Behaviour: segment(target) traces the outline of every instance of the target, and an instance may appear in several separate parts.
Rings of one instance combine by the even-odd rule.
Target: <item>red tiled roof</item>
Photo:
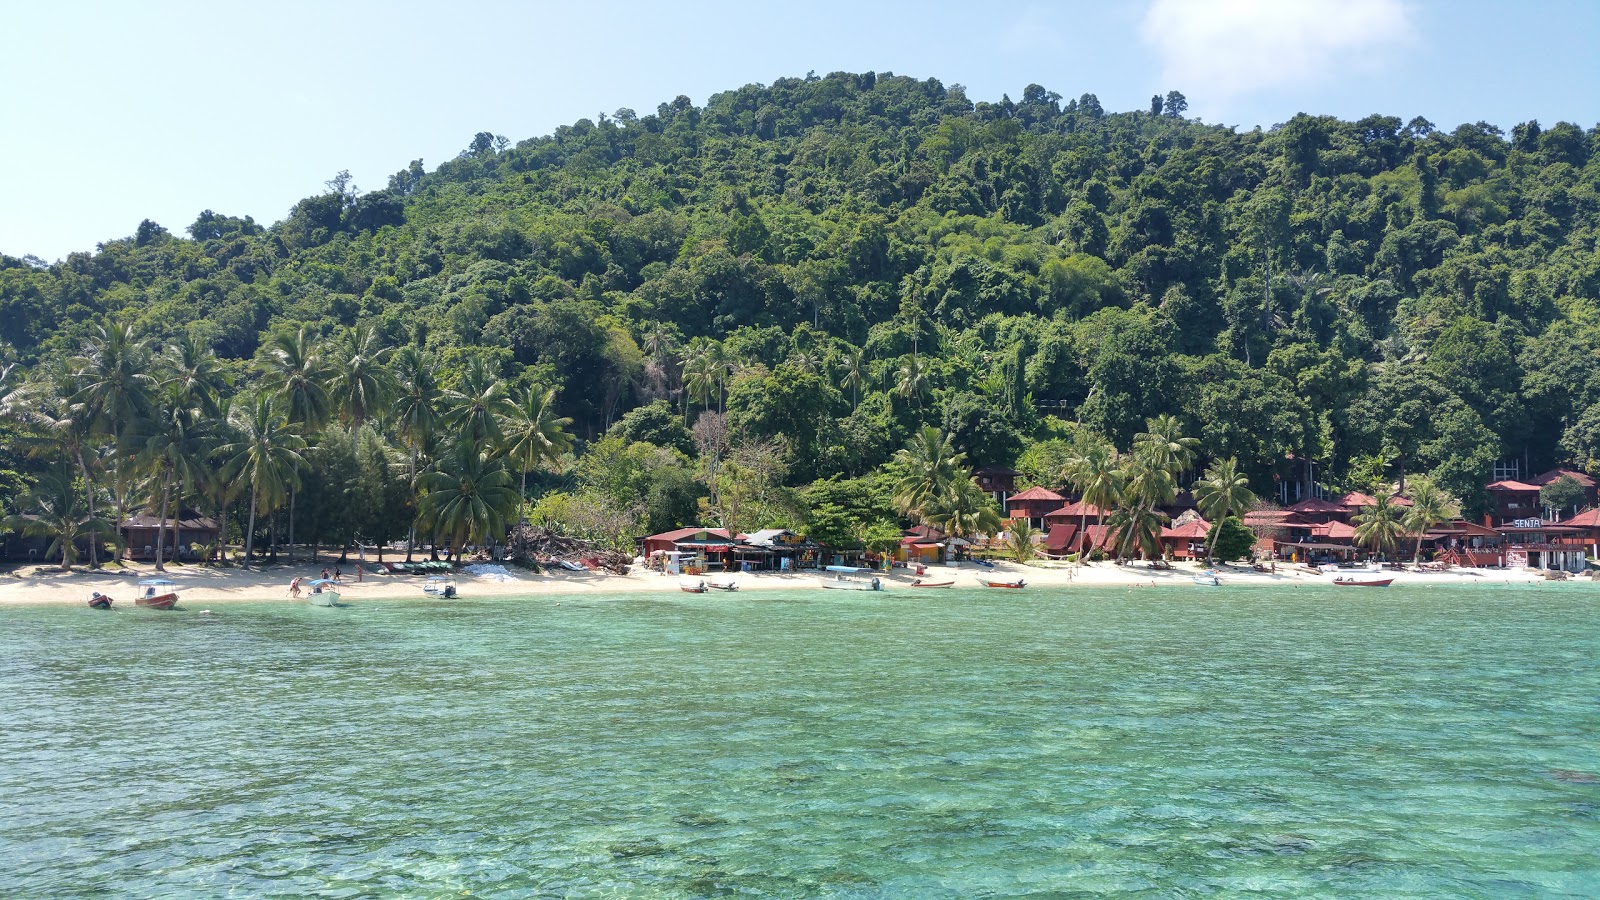
[[[1493,491],[1532,492],[1536,493],[1540,491],[1540,486],[1512,480],[1502,480],[1487,485],[1486,489]]]
[[[733,538],[726,529],[715,528],[685,527],[643,538],[645,541],[668,542],[678,542],[695,536],[703,532],[709,535],[732,541]]]
[[[1196,519],[1187,523],[1171,528],[1162,528],[1161,538],[1182,539],[1202,539],[1208,534],[1210,526],[1202,519]]]
[[[1586,488],[1593,488],[1596,484],[1594,478],[1580,471],[1559,468],[1551,470],[1531,479],[1532,484],[1543,486],[1567,476],[1572,478]]]
[[[193,510],[181,510],[177,521],[179,528],[186,530],[216,530],[217,526],[216,521]],[[157,529],[161,527],[162,518],[152,514],[140,513],[130,516],[121,523],[121,528]],[[168,529],[173,528],[173,520],[169,518],[164,520]]]
[[[1041,500],[1056,501],[1064,501],[1064,496],[1040,486],[1035,486],[1010,497],[1008,502]]]
[[[1088,504],[1082,501],[1078,501],[1046,514],[1045,518],[1070,517],[1080,517],[1086,515],[1090,517],[1108,517],[1110,512],[1092,504]]]
[[[1600,528],[1600,508],[1586,510],[1558,524],[1590,528]]]
[[[1339,513],[1347,511],[1345,506],[1319,498],[1308,498],[1287,508],[1291,512],[1315,514],[1324,513]]]
[[[1045,550],[1052,551],[1063,551],[1072,545],[1073,539],[1076,535],[1077,525],[1073,524],[1057,524],[1051,526],[1043,544]]]
[[[1332,540],[1346,540],[1353,539],[1355,535],[1355,528],[1348,524],[1340,522],[1332,522],[1311,526],[1311,532],[1314,536],[1326,538]]]
[[[1376,506],[1377,501],[1370,495],[1361,492],[1351,491],[1338,498],[1338,502],[1347,509]],[[1388,498],[1391,505],[1408,507],[1413,504],[1410,500],[1395,493]]]

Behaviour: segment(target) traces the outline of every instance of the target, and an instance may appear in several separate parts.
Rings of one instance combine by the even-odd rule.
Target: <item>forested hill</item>
[[[213,347],[239,394],[255,384],[252,359],[276,331],[329,336],[372,324],[386,344],[432,350],[447,388],[482,357],[502,379],[551,384],[575,434],[592,442],[631,410],[624,441],[672,445],[692,475],[697,446],[677,424],[707,409],[724,411],[732,445],[781,443],[781,482],[872,473],[924,423],[945,429],[971,464],[1011,464],[1050,482],[1064,444],[1084,428],[1126,447],[1151,416],[1177,414],[1206,458],[1236,456],[1260,493],[1314,461],[1317,478],[1343,485],[1424,472],[1473,504],[1497,461],[1518,461],[1525,476],[1559,463],[1600,467],[1600,131],[1565,123],[1444,127],[1378,114],[1352,122],[1304,113],[1271,130],[1236,131],[1190,119],[1176,91],[1132,112],[1105,112],[1092,94],[1069,100],[1034,84],[1016,101],[972,102],[960,87],[900,76],[838,73],[729,90],[696,107],[684,96],[643,115],[625,109],[514,144],[487,133],[431,172],[419,160],[381,189],[361,194],[342,176],[272,226],[205,211],[179,236],[155,224],[54,265],[0,258],[0,334],[22,367],[74,353],[109,316],[164,347],[186,333]],[[579,492],[656,490],[604,484],[582,461],[548,484]]]

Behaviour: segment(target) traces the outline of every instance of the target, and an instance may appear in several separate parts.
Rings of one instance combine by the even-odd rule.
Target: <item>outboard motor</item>
[[[456,589],[454,585],[447,585],[444,589],[443,596],[447,598],[454,598],[456,595]]]

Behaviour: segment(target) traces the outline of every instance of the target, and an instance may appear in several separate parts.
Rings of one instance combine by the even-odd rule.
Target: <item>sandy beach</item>
[[[928,567],[924,581],[954,581],[957,588],[979,587],[978,576],[1023,577],[1030,586],[1041,588],[1195,586],[1191,577],[1203,567],[1183,563],[1166,570],[1139,563],[1120,566],[1105,561],[1080,568],[1066,563],[999,563],[991,570],[971,563]],[[477,576],[461,571],[454,576],[461,597],[536,597],[653,593],[678,595],[678,578],[636,568],[629,575],[563,572],[536,574],[512,568],[503,576]],[[131,606],[137,590],[134,583],[155,574],[148,564],[128,563],[119,568],[79,569],[65,574],[57,568],[26,566],[0,576],[0,606],[22,604],[82,604],[97,590]],[[170,566],[165,576],[181,585],[181,602],[190,606],[231,602],[306,602],[289,597],[289,582],[297,576],[308,582],[333,562],[325,559],[317,563],[283,564],[253,569]],[[341,596],[346,603],[422,597],[423,576],[367,573],[359,583],[347,564]],[[1456,569],[1446,572],[1394,572],[1395,585],[1535,584],[1544,581],[1538,573],[1520,570]],[[1333,576],[1314,574],[1296,566],[1280,565],[1275,573],[1263,573],[1244,567],[1218,566],[1223,586],[1330,584]],[[752,573],[736,575],[741,591],[822,589],[813,573]],[[882,576],[885,591],[907,590],[916,577],[904,568]]]

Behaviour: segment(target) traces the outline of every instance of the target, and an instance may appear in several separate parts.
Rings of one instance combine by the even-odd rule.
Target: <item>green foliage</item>
[[[1208,536],[1212,546],[1212,555],[1217,559],[1225,562],[1249,557],[1256,543],[1256,535],[1236,516],[1227,516],[1217,522]]]
[[[1586,490],[1576,479],[1569,475],[1564,475],[1543,486],[1540,491],[1540,504],[1555,510],[1574,510],[1586,499]]]
[[[680,97],[649,112],[581,121],[515,144],[485,131],[431,172],[418,160],[365,195],[342,173],[271,226],[206,209],[180,238],[153,222],[55,265],[0,256],[0,366],[21,365],[0,382],[30,385],[28,404],[9,403],[0,456],[1,501],[13,509],[40,468],[70,464],[91,503],[134,504],[126,458],[165,459],[166,501],[226,505],[209,451],[230,441],[216,399],[262,393],[307,443],[300,501],[265,515],[315,538],[382,530],[344,496],[347,479],[378,472],[361,431],[403,448],[411,520],[423,476],[451,464],[442,434],[464,438],[504,465],[509,399],[555,390],[546,421],[569,419],[579,474],[565,484],[546,454],[516,453],[533,492],[556,486],[593,512],[585,527],[616,540],[679,516],[704,494],[711,510],[797,518],[826,506],[784,493],[816,479],[869,477],[928,426],[942,431],[967,464],[1013,464],[1032,482],[1053,483],[1072,457],[1059,446],[1082,428],[1129,450],[1157,417],[1174,416],[1198,442],[1189,470],[1228,458],[1256,490],[1316,467],[1325,480],[1390,484],[1423,473],[1474,512],[1488,505],[1482,487],[1499,459],[1600,470],[1600,273],[1592,253],[1600,225],[1594,134],[1569,123],[1518,125],[1509,138],[1485,122],[1441,132],[1422,119],[1299,115],[1269,131],[1243,132],[1186,118],[1187,98],[1173,90],[1130,112],[1107,111],[1091,93],[1068,101],[1035,84],[1020,102],[981,103],[934,79],[841,72],[726,90],[699,107]],[[149,447],[151,435],[184,420],[206,426],[179,436],[201,448],[197,468]],[[728,414],[726,435],[708,444],[684,432],[708,411]],[[1190,480],[1158,459],[1136,492],[1164,494],[1159,471]],[[838,504],[858,531],[885,516]],[[197,389],[174,408],[165,390],[187,377]],[[593,453],[622,467],[614,476],[583,460]],[[352,457],[344,469],[324,452],[337,445]],[[16,458],[41,440],[62,448]]]

